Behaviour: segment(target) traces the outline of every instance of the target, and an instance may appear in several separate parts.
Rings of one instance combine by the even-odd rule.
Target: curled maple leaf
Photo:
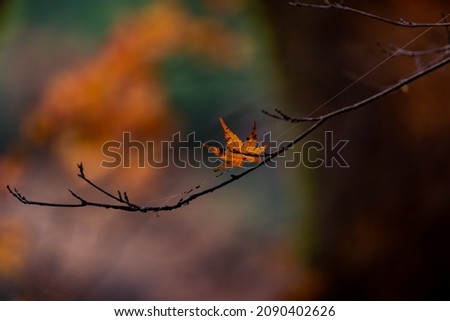
[[[207,147],[209,151],[225,162],[214,169],[215,172],[225,168],[242,167],[245,162],[259,163],[261,159],[260,158],[266,147],[265,145],[258,147],[256,127],[256,121],[254,121],[252,130],[248,136],[246,141],[244,142],[234,133],[229,128],[225,123],[222,118],[218,119],[224,131],[224,135],[226,143],[226,147],[225,149],[218,147],[204,144],[204,147]]]

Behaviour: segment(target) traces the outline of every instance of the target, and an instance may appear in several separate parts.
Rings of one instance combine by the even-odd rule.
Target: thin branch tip
[[[400,18],[397,20],[387,18],[365,11],[361,10],[348,6],[344,5],[343,1],[339,2],[334,2],[325,0],[323,4],[318,4],[306,3],[298,0],[289,2],[289,4],[298,7],[312,8],[319,9],[336,9],[349,12],[355,14],[368,18],[382,22],[397,26],[411,28],[418,28],[441,27],[446,27],[450,26],[450,24],[443,19],[438,22],[432,23],[419,23],[408,21],[402,18]]]
[[[85,200],[80,196],[74,192],[70,189],[68,189],[68,190],[72,196],[80,201],[81,205],[86,205],[87,203],[87,201]]]
[[[6,187],[10,194],[14,196],[15,198],[21,202],[21,203],[26,204],[28,203],[28,200],[15,188],[11,188],[8,184]]]

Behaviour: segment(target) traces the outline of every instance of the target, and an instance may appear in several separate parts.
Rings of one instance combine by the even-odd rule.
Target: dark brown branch
[[[35,201],[31,201],[21,194],[16,188],[12,189],[8,184],[7,186],[8,191],[18,200],[22,203],[28,205],[32,205],[48,207],[62,207],[66,208],[91,207],[100,207],[104,208],[120,210],[129,211],[137,211],[137,210],[128,206],[101,203],[91,202],[84,199],[69,189],[69,191],[73,197],[80,201],[77,203],[58,203]]]
[[[28,205],[59,207],[70,207],[74,208],[79,207],[85,207],[89,206],[110,209],[122,210],[132,212],[140,212],[144,213],[149,212],[158,212],[169,211],[180,208],[188,204],[192,201],[206,194],[211,193],[245,176],[286,151],[312,132],[325,121],[322,120],[315,123],[292,141],[273,153],[268,155],[265,159],[256,166],[249,169],[239,174],[232,174],[229,179],[217,185],[199,192],[192,194],[187,199],[181,198],[176,204],[160,206],[145,207],[127,203],[128,196],[123,200],[121,196],[117,197],[94,184],[84,176],[84,170],[82,164],[77,164],[80,171],[79,177],[101,192],[119,202],[126,203],[126,205],[118,205],[106,203],[99,203],[87,201],[70,190],[68,191],[81,202],[75,204],[55,203],[35,201],[31,201],[27,199],[17,191],[17,189],[12,190],[9,185],[7,187],[8,191],[21,202]]]
[[[16,188],[12,189],[9,185],[6,186],[11,195],[12,194],[17,200],[24,204],[31,205],[45,206],[58,207],[78,207],[87,206],[85,205],[79,204],[51,203],[43,202],[31,201],[29,200],[19,192]]]
[[[56,203],[36,201],[30,201],[16,189],[12,189],[8,184],[7,188],[10,194],[23,204],[50,207],[78,208],[79,207],[95,207],[133,212],[156,212],[171,211],[182,207],[202,196],[213,192],[249,174],[285,152],[306,137],[326,121],[337,116],[363,107],[391,93],[437,69],[441,68],[450,62],[450,58],[447,53],[448,46],[434,49],[443,51],[431,52],[429,51],[423,54],[429,54],[440,53],[447,54],[444,58],[436,62],[391,86],[363,100],[356,103],[317,117],[293,118],[278,109],[273,113],[262,111],[269,116],[293,123],[306,122],[314,122],[311,126],[304,131],[287,144],[270,154],[266,154],[263,160],[256,166],[246,170],[239,174],[231,174],[230,177],[221,183],[206,189],[190,194],[194,189],[184,193],[182,198],[176,203],[170,205],[158,206],[140,206],[130,202],[129,197],[126,192],[117,191],[117,196],[101,187],[96,184],[86,177],[82,163],[77,164],[79,172],[78,177],[99,192],[118,204],[92,202],[75,193],[71,190],[68,192],[78,201],[75,203]],[[410,27],[439,27],[443,26],[448,27],[450,23],[423,24],[408,22],[403,20],[397,21],[388,19],[345,6],[341,3],[331,3],[326,1],[323,5],[306,4],[298,1],[290,4],[298,6],[326,9],[334,8],[359,14],[374,19],[399,26]],[[401,51],[402,55],[407,55],[408,51]],[[199,189],[200,185],[196,185],[195,190]],[[217,177],[223,175],[222,171]]]
[[[78,178],[79,177],[84,181],[97,190],[108,197],[113,199],[118,202],[121,203],[125,204],[127,207],[135,209],[137,211],[142,211],[141,207],[137,205],[130,202],[128,196],[126,192],[117,191],[118,195],[118,197],[117,197],[111,193],[108,192],[99,186],[94,183],[86,177],[84,173],[84,169],[82,163],[78,163],[77,166],[79,170]]]
[[[349,112],[358,109],[367,105],[397,90],[419,78],[420,78],[431,72],[436,70],[444,66],[450,62],[450,56],[437,62],[422,70],[421,70],[391,86],[369,97],[354,104],[350,105],[344,107],[329,113],[319,116],[315,117],[293,118],[289,116],[277,109],[275,109],[277,114],[270,113],[266,111],[262,111],[266,114],[274,118],[284,120],[293,123],[313,121],[317,121],[326,120],[341,114]]]
[[[219,184],[209,188],[190,195],[189,197],[180,199],[177,203],[170,205],[146,207],[148,206],[140,206],[130,203],[126,193],[122,194],[119,190],[117,197],[97,185],[91,181],[85,176],[82,164],[78,164],[79,172],[78,176],[94,188],[107,196],[120,203],[121,205],[105,203],[99,203],[88,201],[69,190],[70,192],[79,202],[74,204],[31,201],[26,198],[15,189],[11,189],[8,185],[7,190],[17,199],[24,204],[31,205],[58,207],[97,207],[135,212],[158,212],[169,211],[183,207],[198,198],[206,194],[211,193],[247,175],[283,153],[292,147],[307,136],[327,120],[350,111],[361,108],[391,93],[421,77],[437,69],[442,67],[450,62],[450,56],[404,79],[384,90],[359,102],[318,117],[311,117],[298,119],[292,118],[287,115],[280,110],[276,110],[277,114],[265,113],[272,117],[295,123],[306,121],[314,121],[314,124],[304,131],[290,142],[275,152],[266,156],[264,160],[257,165],[239,174],[232,174],[230,178]]]
[[[450,26],[449,22],[423,23],[419,23],[407,21],[401,18],[399,20],[395,20],[387,18],[347,6],[342,3],[334,2],[329,1],[325,0],[323,4],[316,4],[306,3],[299,1],[292,1],[288,3],[293,6],[310,8],[323,9],[336,9],[353,13],[369,18],[390,24],[401,27],[416,28],[439,27],[446,27]]]
[[[262,114],[263,113],[270,117],[282,120],[293,123],[297,123],[301,121],[307,121],[311,119],[307,118],[302,118],[301,120],[294,118],[291,117],[285,113],[281,110],[277,108],[276,108],[273,110],[277,113],[271,113],[265,110],[262,110]],[[314,118],[310,120],[318,120]]]

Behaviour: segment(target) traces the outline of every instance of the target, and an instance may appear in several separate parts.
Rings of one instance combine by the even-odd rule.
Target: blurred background
[[[342,12],[295,8],[283,1],[203,0],[174,1],[152,0],[94,0],[62,1],[4,0],[0,2],[0,188],[0,298],[4,300],[340,300],[405,300],[450,299],[450,260],[446,250],[450,242],[450,202],[448,66],[365,108],[336,118],[314,132],[310,139],[323,142],[325,130],[332,130],[335,140],[349,140],[342,153],[350,168],[261,168],[240,180],[175,211],[157,216],[92,208],[69,209],[25,206],[13,198],[4,187],[8,184],[18,188],[28,199],[72,203],[68,188],[91,200],[108,201],[77,178],[76,163],[83,162],[87,176],[113,193],[118,189],[127,191],[132,201],[155,206],[175,203],[193,187],[207,188],[243,169],[232,169],[219,177],[209,168],[139,168],[136,153],[132,153],[131,168],[101,168],[103,143],[122,139],[123,132],[130,132],[133,140],[163,142],[179,131],[182,137],[194,131],[197,141],[224,140],[217,118],[223,117],[231,129],[244,139],[256,119],[260,139],[268,132],[275,141],[289,140],[299,134],[305,125],[294,126],[262,115],[261,110],[280,108],[295,117],[304,116],[322,106],[315,114],[325,113],[368,96],[423,67],[427,60],[400,57],[388,60],[340,95],[335,95],[386,58],[378,44],[402,46],[425,30],[394,27]],[[385,16],[421,22],[435,22],[450,8],[446,0],[400,1],[383,0],[373,4],[369,0],[345,3]],[[444,29],[431,29],[406,49],[428,49],[447,44],[448,35]]]

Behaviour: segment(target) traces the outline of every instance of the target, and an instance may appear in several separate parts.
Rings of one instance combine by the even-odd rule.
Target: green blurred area
[[[20,20],[22,29],[33,28],[46,28],[67,34],[74,33],[78,33],[97,41],[107,35],[112,22],[121,17],[127,12],[149,3],[149,0],[116,0],[106,1],[92,0],[69,1],[45,0],[41,1],[25,0],[13,0],[6,4],[12,7],[12,14],[14,18]]]

